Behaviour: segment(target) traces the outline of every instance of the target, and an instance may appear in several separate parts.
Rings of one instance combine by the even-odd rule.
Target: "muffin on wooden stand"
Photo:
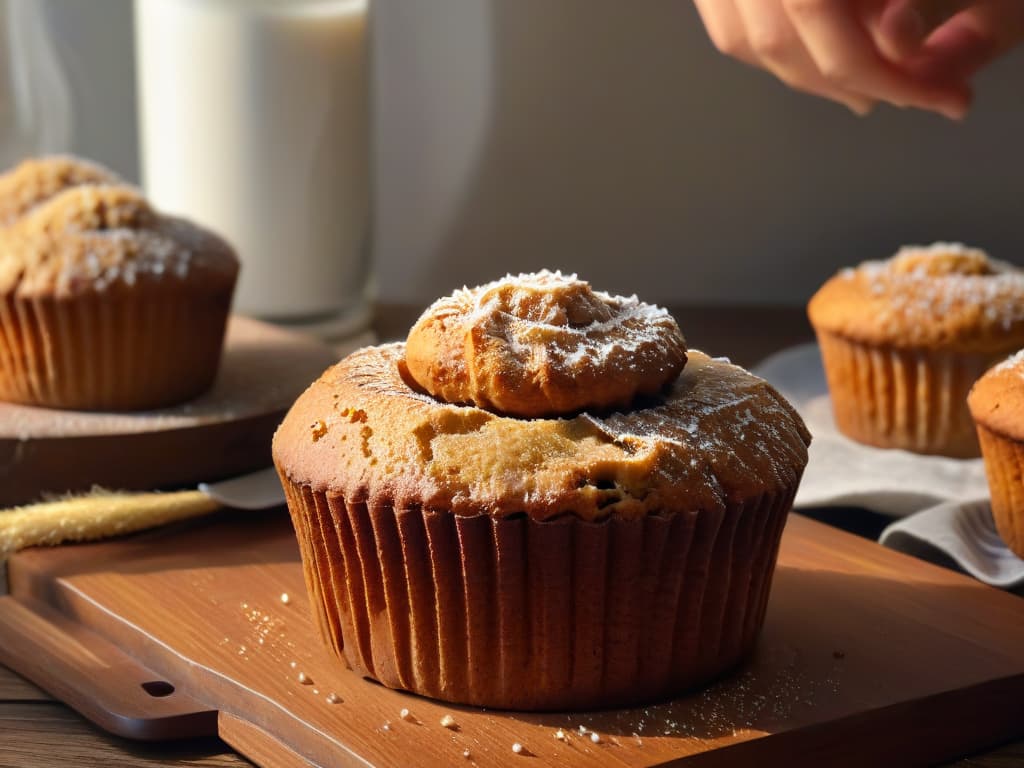
[[[740,663],[751,652],[763,620],[781,532],[807,458],[808,434],[796,413],[770,386],[735,366],[686,349],[675,322],[663,309],[594,291],[576,277],[544,272],[509,278],[442,299],[425,312],[406,342],[362,349],[325,372],[297,401],[275,435],[273,451],[300,544],[306,580],[324,640],[353,669],[388,686],[454,702],[508,709],[589,709],[650,701],[705,683]]]
[[[807,311],[819,341],[837,428],[850,438],[868,445],[962,458],[979,456],[979,446],[966,400],[970,387],[987,368],[1024,345],[1024,274],[1013,266],[989,259],[984,252],[954,244],[937,243],[931,247],[905,247],[891,260],[866,262],[832,277],[812,298]]]
[[[0,180],[0,190],[10,194],[0,207],[15,217],[0,229],[0,400],[47,407],[87,410],[132,410],[162,407],[189,400],[206,390],[215,378],[239,264],[234,252],[222,239],[184,220],[163,216],[152,209],[136,188],[103,183],[103,175],[92,165],[73,166],[64,158],[22,166]],[[31,184],[32,173],[42,178]]]

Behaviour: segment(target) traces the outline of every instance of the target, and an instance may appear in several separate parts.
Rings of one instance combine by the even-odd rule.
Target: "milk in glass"
[[[367,319],[367,287],[369,279],[368,0],[136,0],[136,29],[142,170],[145,190],[158,208],[194,219],[222,234],[237,247],[242,264],[235,309],[269,319],[299,322],[330,321],[354,330]]]

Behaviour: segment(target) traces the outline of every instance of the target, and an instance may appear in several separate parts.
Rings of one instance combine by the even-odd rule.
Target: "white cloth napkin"
[[[762,362],[753,372],[770,382],[796,407],[814,436],[807,468],[795,501],[795,508],[853,506],[900,518],[883,531],[880,541],[883,545],[933,561],[954,563],[977,579],[1006,589],[1024,584],[1024,561],[1016,557],[999,538],[992,521],[983,463],[980,459],[964,460],[919,455],[899,450],[884,450],[862,445],[843,437],[835,427],[818,345],[806,344],[781,351]]]
[[[950,558],[965,571],[979,580],[994,586],[1008,589],[1024,585],[1024,561],[1008,549],[1000,537],[994,525],[988,499],[969,502],[954,501],[941,504],[892,523],[882,533],[879,540],[881,544],[932,562],[946,564]]]

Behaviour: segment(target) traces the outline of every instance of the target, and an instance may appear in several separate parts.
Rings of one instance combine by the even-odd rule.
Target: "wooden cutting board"
[[[787,524],[765,630],[755,656],[747,666],[707,690],[643,708],[590,713],[522,714],[452,706],[389,690],[360,678],[324,654],[316,634],[304,590],[296,545],[286,515],[278,510],[265,514],[227,512],[203,522],[103,543],[24,551],[10,561],[11,596],[0,598],[0,660],[113,731],[138,738],[170,738],[215,732],[258,764],[280,766],[318,765],[641,766],[667,765],[916,764],[946,759],[1024,734],[1024,601],[796,515]],[[439,721],[450,713],[456,727],[444,728]]]
[[[114,413],[67,411],[0,403],[0,507],[37,501],[41,494],[88,490],[92,485],[129,490],[154,490],[219,479],[270,466],[270,438],[290,404],[326,367],[338,359],[338,352],[315,339],[245,317],[234,316],[229,321],[219,373],[212,389],[195,399],[177,406],[144,412]]]

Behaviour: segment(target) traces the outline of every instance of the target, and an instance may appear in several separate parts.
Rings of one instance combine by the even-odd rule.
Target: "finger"
[[[938,29],[918,54],[903,64],[905,70],[920,79],[934,83],[953,82],[967,82],[981,69],[1000,55],[1002,47],[997,40],[990,35],[980,34],[961,17]]]
[[[736,6],[746,30],[746,38],[754,55],[763,66],[792,88],[842,103],[855,113],[862,116],[867,114],[873,106],[873,101],[860,95],[831,85],[821,74],[779,0],[736,0]]]
[[[746,35],[746,30],[733,0],[695,0],[695,4],[711,40],[717,50],[724,54],[756,66],[757,61],[749,45]]]
[[[896,0],[885,9],[881,16],[876,41],[883,55],[893,61],[902,61],[920,53],[924,43],[935,31],[959,13],[977,4],[979,0]]]
[[[954,119],[960,119],[965,115],[970,103],[970,91],[962,86],[940,86],[924,83],[899,70],[881,57],[867,31],[861,24],[852,7],[845,3],[828,0],[783,0],[794,25],[820,72],[832,85],[900,106],[913,106],[938,112]]]
[[[916,76],[936,82],[967,81],[985,66],[1009,51],[1024,39],[1024,3],[1014,0],[1010,3],[993,2],[961,13],[931,35],[918,55],[906,63],[905,68]]]

